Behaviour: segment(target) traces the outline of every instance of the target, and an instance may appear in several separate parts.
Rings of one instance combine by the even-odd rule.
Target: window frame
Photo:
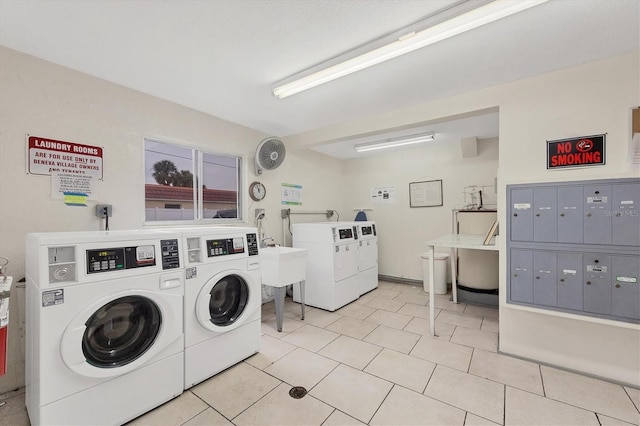
[[[226,153],[218,152],[197,147],[191,144],[183,143],[161,137],[145,136],[143,139],[143,153],[142,157],[143,167],[143,185],[146,185],[146,176],[147,160],[146,156],[147,148],[147,142],[163,144],[191,150],[192,155],[191,164],[194,179],[193,192],[194,214],[193,219],[163,220],[147,220],[146,207],[147,201],[145,192],[143,195],[144,200],[143,215],[143,226],[167,226],[183,224],[231,224],[244,223],[244,199],[245,195],[244,191],[245,171],[245,161],[243,156],[238,154]],[[231,158],[235,159],[237,174],[236,179],[237,185],[236,204],[237,218],[203,218],[204,207],[203,188],[201,184],[204,172],[203,165],[204,154]]]

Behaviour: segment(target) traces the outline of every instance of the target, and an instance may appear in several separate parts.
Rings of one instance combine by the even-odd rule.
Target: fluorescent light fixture
[[[354,150],[357,152],[364,152],[401,146],[434,141],[434,133],[423,133],[421,134],[417,134],[389,139],[375,142],[359,144],[354,146]]]
[[[340,62],[329,61],[316,67],[278,83],[273,88],[273,94],[281,99],[336,79],[438,42],[541,4],[549,0],[495,0],[422,30],[414,29],[397,36],[381,46],[358,54]],[[462,6],[469,7],[464,2]],[[356,49],[357,53],[363,49]]]

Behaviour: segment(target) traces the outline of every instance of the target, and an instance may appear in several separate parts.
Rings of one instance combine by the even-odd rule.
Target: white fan
[[[275,137],[269,137],[262,140],[257,147],[255,159],[255,169],[256,175],[261,175],[265,169],[268,170],[273,170],[280,166],[285,159],[286,151],[284,143],[279,139]]]

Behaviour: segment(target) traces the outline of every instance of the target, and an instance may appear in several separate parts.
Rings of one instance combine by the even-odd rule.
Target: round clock
[[[260,201],[265,198],[266,193],[266,189],[264,185],[262,183],[258,182],[252,182],[249,188],[249,194],[251,198],[255,201]]]

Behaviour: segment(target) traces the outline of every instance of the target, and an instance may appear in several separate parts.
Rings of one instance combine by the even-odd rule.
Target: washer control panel
[[[371,226],[361,226],[362,235],[365,236],[369,235],[373,235],[373,227]]]
[[[155,246],[151,245],[143,245],[139,246],[101,249],[86,250],[87,270],[88,274],[151,266],[155,266]]]
[[[87,274],[99,273],[113,271],[129,269],[152,266],[156,266],[156,246],[152,244],[146,245],[86,250],[86,256]],[[177,239],[160,240],[162,270],[180,268],[179,253],[179,248]]]
[[[339,228],[338,231],[340,240],[347,239],[353,239],[354,237],[354,233],[352,228]]]
[[[232,238],[209,240],[206,241],[207,253],[207,257],[212,257],[223,256],[233,254],[244,253],[244,239],[241,237]]]

